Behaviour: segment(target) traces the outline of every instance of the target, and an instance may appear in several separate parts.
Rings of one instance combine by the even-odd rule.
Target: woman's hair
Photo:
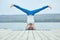
[[[27,24],[30,25],[34,25],[31,23]]]

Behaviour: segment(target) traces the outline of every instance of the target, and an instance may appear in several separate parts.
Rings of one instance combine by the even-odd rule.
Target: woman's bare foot
[[[50,9],[52,9],[51,5],[48,5]]]
[[[10,7],[11,9],[13,6],[13,4],[11,4]]]

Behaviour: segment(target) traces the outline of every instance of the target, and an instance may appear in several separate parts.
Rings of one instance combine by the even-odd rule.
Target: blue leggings
[[[49,7],[47,6],[45,6],[41,8],[37,9],[31,11],[20,7],[17,5],[12,5],[15,7],[24,12],[28,15],[34,15],[40,11],[44,10],[45,9]]]

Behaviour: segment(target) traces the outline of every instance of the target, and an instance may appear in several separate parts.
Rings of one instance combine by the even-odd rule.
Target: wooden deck
[[[60,30],[52,30],[48,31],[42,30],[38,31],[40,30],[31,30],[19,31],[6,30],[0,30],[0,40],[60,40],[60,31],[59,33]]]

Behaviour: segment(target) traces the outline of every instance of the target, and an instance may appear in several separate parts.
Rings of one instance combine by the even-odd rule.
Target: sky
[[[51,9],[48,8],[42,11],[41,11],[38,13],[36,14],[60,14],[60,4],[59,6],[60,0],[0,0],[0,15],[19,15],[23,14],[27,15],[25,13],[18,9],[14,7],[10,8],[10,4],[13,3],[11,4],[15,4],[23,8],[30,10],[34,10],[40,8],[44,7],[43,6],[49,5],[53,8]]]

